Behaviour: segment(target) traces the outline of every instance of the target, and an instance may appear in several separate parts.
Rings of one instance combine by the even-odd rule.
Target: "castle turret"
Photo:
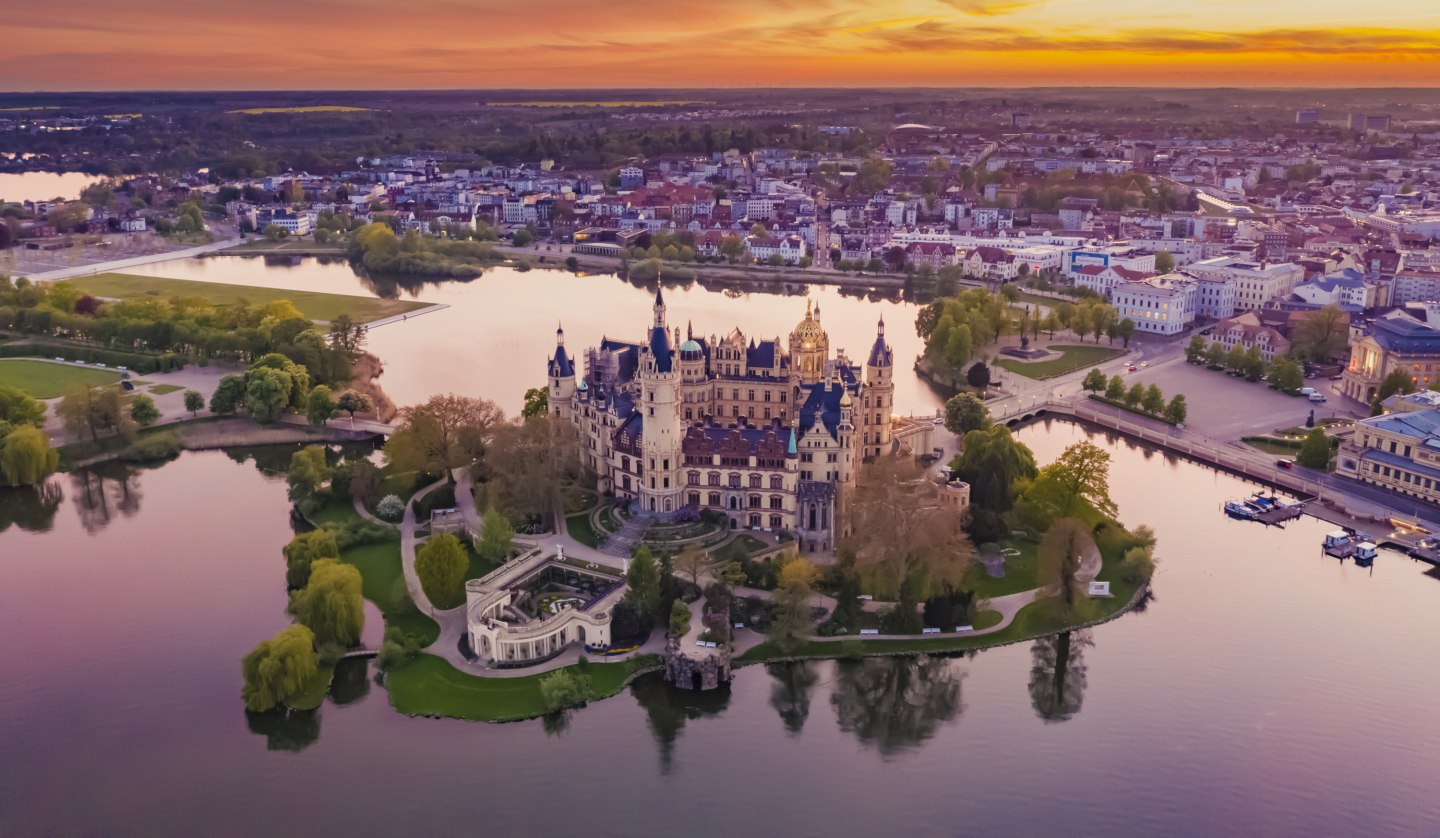
[[[790,334],[790,349],[792,373],[798,377],[799,383],[807,385],[816,383],[822,380],[825,370],[825,363],[829,354],[828,336],[819,323],[818,312],[813,309],[811,304],[808,300],[805,317]]]
[[[893,351],[885,338],[885,327],[883,317],[879,320],[876,338],[867,360],[860,421],[864,457],[876,457],[889,450],[891,442],[891,417],[894,407]]]
[[[572,415],[573,399],[576,393],[576,376],[574,366],[565,348],[563,327],[559,327],[556,333],[557,344],[554,354],[548,361],[548,391],[547,395],[549,411],[552,416],[569,420]]]
[[[672,343],[662,293],[657,289],[654,311],[655,316],[641,360],[638,376],[640,383],[640,403],[635,406],[642,416],[642,471],[640,483],[639,505],[642,511],[662,516],[673,515],[682,506],[680,481],[681,451],[684,427],[680,411],[680,357]]]

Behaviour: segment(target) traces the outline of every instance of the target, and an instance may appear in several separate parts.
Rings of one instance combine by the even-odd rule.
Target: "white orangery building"
[[[1169,274],[1142,281],[1124,283],[1116,286],[1112,292],[1112,303],[1116,308],[1118,318],[1131,318],[1139,332],[1164,335],[1179,334],[1191,325],[1196,317],[1198,287],[1194,280],[1180,275]]]

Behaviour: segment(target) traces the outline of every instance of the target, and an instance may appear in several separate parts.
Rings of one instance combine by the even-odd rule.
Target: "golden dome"
[[[812,349],[822,342],[826,341],[826,333],[818,321],[814,317],[810,302],[807,300],[806,316],[795,328],[792,332],[792,340],[799,340],[805,349]]]

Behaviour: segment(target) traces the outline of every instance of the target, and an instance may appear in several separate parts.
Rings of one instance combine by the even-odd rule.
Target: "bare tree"
[[[853,553],[858,572],[872,569],[882,574],[897,592],[907,579],[919,584],[919,590],[933,592],[960,584],[976,553],[973,545],[961,528],[962,517],[957,508],[944,500],[942,487],[928,477],[926,470],[915,461],[885,456],[861,467],[853,494],[845,510],[848,551]]]

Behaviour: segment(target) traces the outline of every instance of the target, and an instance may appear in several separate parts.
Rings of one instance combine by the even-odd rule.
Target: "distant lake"
[[[1384,550],[1371,570],[1325,558],[1318,546],[1329,525],[1305,517],[1282,529],[1226,519],[1217,505],[1253,488],[1233,477],[1056,420],[1019,431],[1043,464],[1075,440],[1090,439],[1113,453],[1112,490],[1126,524],[1150,523],[1160,538],[1153,600],[1142,611],[1070,637],[1069,667],[1057,673],[1057,641],[1032,642],[960,656],[744,667],[727,693],[676,692],[653,676],[556,724],[539,721],[495,725],[399,716],[367,662],[348,662],[324,707],[312,714],[248,717],[241,704],[240,657],[286,623],[282,546],[290,536],[285,481],[256,468],[286,463],[290,448],[188,453],[158,468],[111,467],[55,477],[44,492],[0,492],[0,834],[454,834],[627,836],[1064,834],[1099,835],[1433,835],[1440,832],[1434,774],[1440,742],[1435,703],[1440,693],[1440,578],[1425,565]]]
[[[17,173],[0,173],[0,202],[17,203],[26,201],[75,200],[86,186],[101,180],[98,176],[77,172],[51,172],[36,171]]]

